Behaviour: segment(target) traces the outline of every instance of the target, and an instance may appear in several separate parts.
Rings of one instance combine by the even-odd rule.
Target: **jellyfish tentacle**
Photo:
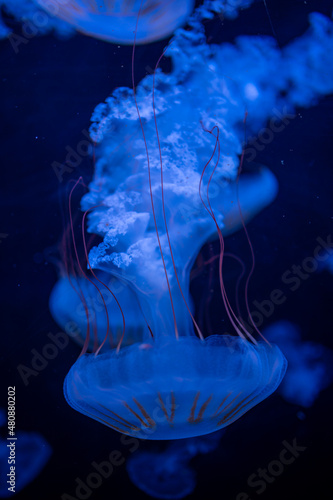
[[[201,122],[202,129],[214,136],[216,140],[213,152],[203,169],[201,174],[199,186],[199,193],[201,201],[205,209],[212,218],[215,224],[218,234],[220,242],[219,276],[221,295],[228,316],[230,321],[238,335],[245,340],[245,335],[251,339],[254,344],[256,341],[250,333],[245,328],[238,319],[231,306],[224,286],[222,271],[222,267],[224,254],[224,239],[210,202],[209,193],[209,187],[214,174],[219,162],[220,153],[219,126],[214,126],[211,131],[206,129]],[[207,184],[207,205],[205,202],[201,194],[201,190],[204,174],[215,154],[217,148],[218,153],[218,157]],[[217,135],[212,134],[215,128],[217,131]],[[245,334],[242,333],[242,328]]]
[[[156,63],[153,78],[153,82],[152,101],[154,120],[157,140],[159,153],[159,157],[161,173],[161,193],[162,207],[163,217],[170,254],[177,284],[183,300],[185,304],[186,308],[189,313],[198,335],[202,341],[204,337],[190,309],[186,299],[183,292],[178,275],[171,243],[167,220],[166,219],[164,190],[163,169],[162,153],[158,128],[155,104],[155,83],[156,71],[159,65],[161,59],[164,55],[170,45],[170,43],[164,50],[162,54]]]
[[[132,52],[132,83],[134,100],[137,113],[141,129],[145,147],[147,162],[148,171],[149,189],[151,204],[152,213],[154,221],[155,229],[160,253],[163,265],[166,280],[170,299],[173,318],[174,323],[175,335],[178,340],[179,335],[175,311],[169,278],[166,266],[159,233],[156,217],[153,195],[152,189],[152,185],[149,152],[142,121],[136,97],[136,93],[134,75],[134,63],[136,40],[136,36],[139,19],[142,7],[143,0],[141,0],[140,8],[137,16],[135,32],[133,47]]]
[[[249,307],[248,298],[248,291],[249,283],[254,271],[255,265],[255,257],[253,248],[243,216],[240,201],[238,187],[239,189],[239,180],[243,165],[245,150],[243,145],[242,152],[240,162],[238,170],[236,183],[237,201],[239,213],[243,229],[250,249],[252,262],[251,264],[251,268],[248,274],[245,284],[245,298],[246,310],[250,319],[251,323],[255,330],[264,341],[269,345],[271,344],[268,341],[263,335],[255,324]],[[244,125],[244,140],[243,144],[246,144],[246,122],[248,115],[248,111],[246,110],[243,121]],[[265,2],[266,10],[267,8],[266,4]]]
[[[93,270],[89,259],[85,237],[85,220],[88,213],[92,210],[98,206],[94,206],[85,211],[83,215],[82,222],[82,235],[84,250],[85,255],[89,269],[96,280],[106,288],[112,296],[116,302],[122,317],[123,325],[123,329],[122,334],[117,346],[117,352],[119,352],[122,343],[124,338],[125,332],[125,317],[123,311],[119,302],[116,296],[104,282],[98,278]],[[107,318],[107,329],[106,334],[101,344],[95,353],[97,356],[104,344],[109,335],[110,324],[109,323],[109,316],[108,312],[103,295],[101,294],[102,299],[104,304]]]

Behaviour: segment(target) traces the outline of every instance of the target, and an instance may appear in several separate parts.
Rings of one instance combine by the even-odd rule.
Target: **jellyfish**
[[[82,276],[80,277],[68,274],[68,276],[63,269],[60,274],[60,278],[54,287],[50,296],[49,303],[50,312],[57,323],[73,340],[82,346],[86,339],[86,333],[89,328],[92,332],[89,339],[88,350],[93,352],[95,343],[102,344],[107,328],[107,320],[109,318],[111,337],[101,350],[116,346],[122,334],[122,316],[112,296],[106,288],[98,289],[98,281],[94,277],[89,281]],[[144,331],[148,332],[148,324],[143,313],[137,294],[133,289],[133,285],[136,281],[136,274],[126,273],[125,279],[114,276],[102,271],[97,271],[98,279],[106,283],[117,297],[122,307],[126,322],[126,335],[122,344],[124,346],[143,339]],[[247,222],[276,196],[277,190],[277,183],[275,177],[266,169],[261,166],[260,171],[243,176],[240,180],[237,188],[244,218]],[[224,215],[224,235],[232,234],[241,227],[241,221],[236,203],[232,201],[236,199],[236,183],[225,186],[224,197],[221,203],[221,210]],[[108,314],[104,313],[106,305]],[[256,195],[261,191],[260,196]]]
[[[52,450],[50,446],[40,433],[34,432],[29,432],[19,431],[13,439],[0,437],[0,498],[7,498],[20,491],[38,476],[45,465],[51,456]],[[7,422],[7,415],[4,409],[0,408],[0,427],[4,427]]]
[[[281,382],[286,368],[285,358],[279,349],[262,343],[252,344],[240,338],[215,334],[203,340],[191,336],[175,338],[165,336],[152,342],[137,343],[117,351],[113,350],[97,356],[87,354],[80,357],[70,370],[65,380],[64,393],[67,401],[73,408],[122,433],[138,437],[157,440],[178,439],[208,434],[229,425],[273,392]]]
[[[164,451],[138,451],[128,459],[126,466],[131,481],[140,489],[154,498],[176,499],[185,497],[194,491],[196,484],[196,479],[194,471],[189,464],[194,457],[200,454],[205,454],[214,450],[218,445],[220,439],[224,432],[223,430],[219,432],[196,438],[192,438],[171,442]]]
[[[0,0],[0,39],[8,37],[14,49],[20,45],[20,42],[26,43],[27,40],[36,35],[44,35],[53,31],[57,33],[60,37],[65,38],[69,37],[75,30],[67,23],[56,17],[47,14],[45,10],[40,7],[37,0]],[[22,36],[14,34],[8,25],[7,20],[7,15],[22,22]],[[55,9],[62,2],[57,2],[50,0],[49,5],[53,5]]]
[[[194,0],[173,0],[166,2],[162,0],[135,0],[127,1],[121,0],[101,2],[97,0],[70,0],[65,2],[55,3],[48,0],[38,0],[39,4],[52,15],[56,16],[73,26],[82,33],[111,42],[126,44],[133,44],[134,36],[136,32],[136,43],[146,43],[165,38],[174,32],[173,31],[184,23],[193,10]]]
[[[315,342],[309,341],[302,341],[300,331],[298,327],[287,321],[281,321],[272,325],[265,330],[265,336],[268,340],[276,343],[284,352],[288,360],[288,369],[278,391],[286,401],[308,408],[312,406],[318,397],[320,392],[329,386],[333,380],[333,354],[331,350]]]
[[[43,437],[38,432],[27,432],[19,431],[15,440],[11,440],[0,438],[0,498],[7,498],[20,491],[38,476],[50,457],[52,452],[51,447]],[[15,464],[14,469],[10,469],[11,464]],[[11,456],[15,457],[12,463]]]
[[[169,74],[163,74],[156,63],[155,71],[136,86],[133,74],[133,89],[121,88],[96,109],[92,118],[91,135],[98,148],[94,177],[80,204],[88,219],[88,230],[104,240],[90,250],[87,263],[90,272],[97,270],[126,283],[140,306],[139,322],[148,324],[140,341],[125,346],[126,325],[117,346],[102,352],[102,344],[91,354],[84,349],[64,380],[64,396],[74,409],[121,433],[150,440],[182,439],[209,434],[230,425],[276,390],[285,375],[287,362],[280,349],[263,338],[259,341],[251,335],[231,307],[224,284],[223,273],[225,246],[224,235],[238,211],[239,217],[234,227],[242,226],[246,233],[245,220],[272,201],[276,194],[276,181],[267,168],[261,167],[255,173],[242,205],[241,184],[245,176],[241,172],[246,151],[243,144],[245,130],[253,134],[273,115],[270,132],[265,135],[262,128],[258,136],[264,141],[285,128],[294,116],[294,105],[310,105],[313,99],[333,90],[333,78],[329,78],[333,32],[331,21],[318,14],[312,14],[310,31],[281,51],[270,38],[242,37],[233,45],[207,45],[198,10],[188,22],[191,29],[179,29],[164,53],[172,58],[173,68]],[[190,270],[202,245],[215,235],[220,243],[219,278],[222,306],[235,334],[218,332],[205,338],[195,320],[189,289]],[[299,78],[301,72],[307,73],[306,90]],[[254,261],[246,281],[246,290],[253,270]],[[321,79],[323,68],[327,78]],[[102,290],[106,283],[99,282]]]
[[[332,274],[333,274],[333,254],[329,255],[328,254],[326,261],[322,262],[319,263],[319,270],[322,271],[326,270],[327,271]]]
[[[87,348],[91,353],[97,345],[102,344],[107,328],[107,321],[109,318],[110,328],[110,334],[107,343],[103,346],[103,350],[115,347],[121,338],[123,326],[122,316],[113,299],[112,295],[105,290],[100,291],[96,288],[97,280],[93,278],[92,283],[82,277],[63,276],[56,284],[52,291],[49,302],[50,311],[54,319],[58,324],[69,336],[73,340],[83,347],[86,340],[87,330],[91,331]],[[141,313],[140,305],[131,289],[113,277],[109,278],[103,273],[98,273],[99,278],[108,284],[123,306],[123,312],[126,318],[126,336],[123,341],[124,345],[130,345],[143,339],[143,332],[147,326]],[[104,313],[106,305],[108,314]]]
[[[178,449],[176,450],[168,450],[163,453],[157,453],[145,451],[140,452],[130,457],[127,463],[127,471],[131,480],[134,485],[147,494],[154,498],[169,499],[178,499],[183,498],[193,492],[196,484],[195,473],[188,465]]]
[[[110,42],[124,44],[133,44],[135,33],[137,44],[148,43],[168,37],[180,26],[184,25],[193,10],[195,2],[194,0],[171,0],[167,2],[162,0],[109,0],[105,1],[89,0],[0,0],[0,7],[4,7],[5,12],[23,21],[28,30],[28,34],[39,35],[48,33],[53,30],[62,37],[67,37],[76,30],[84,34]],[[248,7],[254,0],[205,0],[200,8],[201,18],[213,18],[214,13],[221,13],[227,18],[233,18],[237,16],[238,9]],[[0,37],[13,36],[13,46],[19,45],[20,39],[15,40],[15,35],[11,34],[10,28],[5,24],[5,15],[4,22],[0,22]]]

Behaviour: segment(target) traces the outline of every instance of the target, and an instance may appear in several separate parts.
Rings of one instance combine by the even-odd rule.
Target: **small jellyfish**
[[[333,352],[329,349],[317,343],[310,341],[302,341],[300,332],[298,327],[287,321],[281,321],[272,325],[265,330],[265,336],[268,340],[277,344],[283,351],[288,361],[288,369],[278,391],[286,401],[308,408],[312,406],[318,397],[320,392],[329,386],[333,381]]]
[[[196,485],[196,479],[194,471],[191,469],[189,463],[192,458],[199,454],[205,454],[214,450],[218,445],[220,439],[224,432],[223,430],[216,433],[204,436],[171,442],[163,452],[153,451],[139,451],[129,458],[127,462],[127,471],[133,484],[146,493],[154,498],[162,498],[169,499],[182,498],[193,492]]]
[[[0,439],[0,497],[5,498],[10,497],[21,490],[38,476],[50,457],[52,452],[51,448],[44,438],[37,432],[22,432],[17,432],[16,440]],[[8,459],[11,449],[7,446],[11,445],[13,453],[15,453],[15,475],[13,475],[11,485],[10,469],[10,465]]]
[[[184,460],[181,454],[168,449],[165,453],[157,453],[146,451],[137,453],[128,460],[127,469],[130,478],[134,485],[147,494],[154,498],[165,499],[181,499],[193,492],[196,485],[196,480],[194,471],[190,468]]]
[[[326,270],[327,271],[332,274],[333,274],[333,253],[328,253],[328,254],[321,257],[320,256],[319,266],[319,270],[322,271]]]
[[[53,2],[49,0],[37,0],[39,5],[51,14],[67,22],[83,33],[106,41],[124,44],[133,44],[135,36],[136,43],[146,43],[165,38],[174,32],[173,31],[184,23],[193,10],[195,0],[171,0],[167,1],[159,0],[107,0],[103,1],[93,0],[71,0],[64,2]]]
[[[105,290],[96,288],[98,282],[94,278],[90,281],[82,277],[67,276],[59,279],[52,291],[49,301],[50,312],[57,323],[72,339],[80,345],[84,345],[89,330],[89,340],[86,350],[91,351],[103,342],[107,328],[107,319],[109,322],[110,335],[107,342],[103,344],[103,350],[114,348],[121,338],[123,329],[122,316],[111,294]],[[109,278],[105,277],[111,290],[116,294],[119,301],[122,305],[123,311],[126,318],[126,335],[123,340],[123,345],[129,345],[143,340],[143,330],[147,328],[139,304],[130,288],[113,277]],[[103,273],[98,273],[99,279],[104,279]],[[105,306],[107,309],[107,316]]]

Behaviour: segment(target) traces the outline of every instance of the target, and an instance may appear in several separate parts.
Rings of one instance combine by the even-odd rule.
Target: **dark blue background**
[[[53,161],[64,162],[68,145],[75,148],[83,137],[81,131],[88,128],[92,110],[117,87],[131,85],[131,48],[114,45],[79,35],[63,42],[52,36],[34,37],[15,54],[7,39],[0,44],[1,72],[1,206],[2,218],[0,232],[9,235],[0,244],[2,270],[1,315],[2,346],[0,356],[3,371],[1,401],[6,401],[6,385],[17,385],[17,423],[19,430],[39,430],[54,449],[53,455],[40,476],[16,498],[59,499],[64,491],[74,496],[76,476],[84,479],[92,471],[91,462],[105,460],[112,449],[119,449],[126,457],[130,451],[120,444],[120,435],[73,411],[65,402],[62,391],[63,379],[78,355],[78,346],[71,344],[25,387],[17,371],[17,364],[29,365],[33,348],[41,350],[47,341],[46,333],[59,331],[48,310],[48,297],[57,277],[55,266],[51,262],[64,228],[61,209],[68,181],[81,175],[89,182],[93,167],[92,159],[87,156],[72,174],[65,174],[63,183],[59,183],[51,165]],[[279,180],[280,189],[277,201],[248,225],[257,263],[250,289],[250,300],[264,300],[274,288],[280,288],[282,273],[312,254],[319,236],[325,238],[332,230],[332,136],[333,98],[328,96],[311,109],[297,110],[300,114],[256,159],[271,168]],[[196,458],[192,463],[198,473],[198,487],[191,497],[234,500],[241,491],[248,491],[253,499],[259,496],[245,484],[249,475],[278,457],[283,441],[296,439],[308,449],[274,481],[260,497],[264,499],[290,499],[327,498],[331,489],[332,409],[331,388],[321,394],[313,407],[305,411],[305,420],[297,418],[298,407],[288,404],[275,394],[229,428],[216,451]],[[278,308],[264,326],[281,319],[288,319],[301,326],[303,337],[333,347],[331,310],[333,278],[326,272],[314,274]],[[331,2],[322,0],[296,1],[268,1],[268,6],[279,44],[282,46],[306,31],[308,12],[316,11],[331,15]],[[263,4],[258,2],[232,22],[213,21],[206,24],[207,34],[215,42],[231,41],[240,34],[271,34],[271,27]],[[130,483],[122,465],[90,498],[99,499],[148,498]],[[138,82],[154,65],[166,44],[162,42],[136,48],[135,75]],[[227,249],[249,262],[248,248],[243,233],[227,238]],[[215,332],[224,328],[216,279],[214,286],[216,290],[209,311]],[[207,279],[205,273],[193,282],[192,291],[198,305]],[[12,21],[15,32],[21,34],[20,25]],[[232,287],[233,276],[231,270],[227,278]],[[168,70],[168,60],[161,63]],[[209,255],[208,246],[203,253]]]

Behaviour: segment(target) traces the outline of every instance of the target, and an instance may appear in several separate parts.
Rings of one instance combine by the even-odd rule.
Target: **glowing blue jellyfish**
[[[177,439],[210,433],[229,425],[254,406],[274,392],[285,373],[286,361],[280,350],[276,347],[261,343],[254,345],[241,338],[215,335],[202,340],[192,336],[175,338],[174,333],[156,331],[154,341],[137,344],[121,349],[119,353],[115,350],[96,356],[87,354],[80,357],[71,369],[65,380],[64,391],[67,401],[73,408],[122,433],[153,439]]]
[[[123,325],[122,315],[111,294],[105,289],[99,291],[92,283],[83,278],[69,277],[60,278],[52,291],[49,303],[50,311],[54,319],[72,339],[80,345],[84,345],[89,330],[89,341],[87,345],[87,351],[94,351],[103,341],[107,327],[107,319],[105,308],[107,306],[110,333],[109,337],[102,350],[116,347],[122,335]],[[126,335],[122,342],[123,346],[132,344],[143,340],[143,332],[147,327],[141,314],[140,307],[135,295],[129,287],[125,286],[117,279],[113,277],[109,280],[105,273],[98,273],[99,279],[104,280],[122,305],[122,309],[126,319]],[[97,279],[92,279],[93,283],[98,284]]]
[[[22,22],[22,34],[27,36],[42,35],[55,31],[59,36],[67,38],[75,31],[69,24],[56,17],[47,14],[39,5],[37,0],[0,0],[0,38],[10,37],[14,47],[19,45],[21,40],[28,40],[20,35],[17,37],[6,24],[6,15],[8,14],[13,17]],[[50,0],[49,4],[57,8],[58,2]],[[63,3],[67,0],[63,0]]]
[[[220,439],[224,431],[220,431],[206,436],[181,440],[175,442],[171,442],[163,452],[155,451],[143,451],[139,450],[129,458],[126,465],[127,471],[132,482],[140,489],[154,498],[174,499],[178,498],[182,498],[192,493],[196,485],[196,479],[194,470],[190,467],[189,463],[196,455],[209,453],[217,447]]]
[[[281,51],[270,38],[242,37],[233,45],[208,45],[197,10],[189,21],[190,30],[179,29],[166,52],[172,59],[173,69],[167,76],[157,69],[154,75],[146,77],[135,89],[117,89],[105,103],[97,107],[92,119],[91,136],[98,145],[96,171],[88,193],[82,198],[82,208],[88,215],[88,230],[104,239],[89,252],[88,267],[120,280],[129,287],[139,305],[138,324],[147,324],[142,340],[126,346],[126,324],[117,346],[102,352],[105,342],[93,353],[87,355],[87,347],[68,373],[64,386],[65,398],[74,409],[122,433],[150,439],[177,439],[208,434],[229,425],[276,390],[284,375],[287,362],[278,347],[253,338],[231,308],[223,282],[224,248],[223,232],[233,227],[231,221],[237,213],[236,228],[244,211],[247,219],[273,200],[277,191],[275,178],[264,168],[259,169],[249,185],[244,208],[237,193],[240,159],[243,155],[244,121],[250,133],[255,133],[272,116],[275,133],[294,117],[294,105],[308,105],[316,97],[333,90],[332,66],[332,52],[328,50],[333,40],[332,22],[322,16],[313,13],[309,32]],[[219,277],[223,308],[234,329],[235,335],[213,335],[205,339],[195,321],[189,290],[190,270],[202,245],[215,235],[220,239]],[[306,89],[298,76],[307,73]],[[133,299],[126,298],[128,308]],[[62,307],[62,318],[67,311]]]
[[[127,463],[127,471],[132,482],[142,491],[154,498],[169,499],[179,499],[188,495],[194,491],[196,484],[195,472],[190,468],[178,450],[168,450],[163,453],[157,453],[145,451],[137,453],[130,458]]]
[[[113,1],[109,0],[102,2],[98,0],[70,0],[66,2],[52,2],[48,0],[38,0],[39,4],[53,15],[57,16],[72,25],[79,31],[85,34],[108,41],[126,44],[133,44],[135,31],[137,43],[145,43],[165,38],[186,21],[194,6],[194,0],[171,0],[167,2],[160,0],[117,0]]]
[[[39,433],[31,432],[17,432],[17,440],[13,441],[15,452],[15,479],[12,486],[10,482],[11,477],[6,475],[10,473],[10,465],[8,461],[10,450],[8,446],[11,442],[6,439],[0,439],[0,498],[12,497],[14,493],[16,493],[20,491],[38,476],[50,457],[52,452],[51,448],[44,438]],[[11,486],[15,490],[8,490]]]
[[[294,325],[286,321],[281,321],[274,324],[265,330],[265,337],[269,340],[275,343],[282,349],[288,360],[288,369],[278,391],[287,402],[300,405],[307,408],[312,406],[322,390],[328,387],[333,381],[333,352],[327,348],[317,343],[308,341],[302,341],[299,329]]]
[[[327,258],[325,262],[320,262],[319,264],[319,268],[321,271],[326,270],[332,274],[333,274],[333,254],[329,254],[331,255],[327,255]]]
[[[52,291],[49,303],[50,310],[54,319],[69,336],[80,345],[85,344],[88,328],[90,333],[87,349],[92,352],[96,346],[96,338],[98,346],[102,343],[107,329],[107,318],[105,308],[107,308],[111,337],[103,346],[102,351],[116,346],[122,334],[123,326],[122,315],[112,296],[105,287],[97,288],[98,282],[93,276],[91,282],[83,277],[63,276],[59,280]],[[250,219],[273,199],[277,192],[277,183],[273,175],[266,169],[262,167],[258,172],[243,176],[237,185],[233,183],[223,186],[223,198],[219,203],[220,210],[223,215],[224,235],[229,235],[241,227],[241,220],[237,204],[233,201],[237,199],[237,190],[245,221]],[[122,273],[120,268],[116,276],[106,272],[96,271],[98,277],[116,296],[122,308],[126,323],[126,333],[121,346],[129,345],[135,342],[143,341],[144,333],[149,335],[148,322],[143,311],[145,300],[141,297],[141,307],[136,285],[139,281],[139,276],[133,272],[126,271]],[[198,239],[196,247],[198,251],[205,242],[207,236],[204,232]],[[184,219],[188,218],[185,211],[192,207],[185,205],[177,207],[184,210]],[[149,324],[155,328],[155,323],[149,312]],[[135,218],[135,225],[129,227],[134,231],[138,229],[138,222]],[[117,228],[115,223],[113,229],[116,238]],[[112,229],[107,232],[110,239]]]
[[[3,6],[4,11],[22,21],[31,33],[41,35],[54,30],[61,36],[67,36],[76,30],[82,33],[111,42],[126,44],[132,44],[134,40],[134,35],[136,31],[136,43],[146,43],[165,38],[173,33],[175,29],[184,24],[191,13],[195,4],[195,0],[105,0],[101,1],[95,0],[0,0],[0,10]],[[237,16],[238,9],[248,7],[254,0],[205,0],[199,9],[201,19],[213,17],[214,13],[222,13],[227,18],[233,18]],[[10,35],[10,29],[1,20],[1,11],[0,13],[0,38]],[[15,46],[15,34],[12,40]]]

